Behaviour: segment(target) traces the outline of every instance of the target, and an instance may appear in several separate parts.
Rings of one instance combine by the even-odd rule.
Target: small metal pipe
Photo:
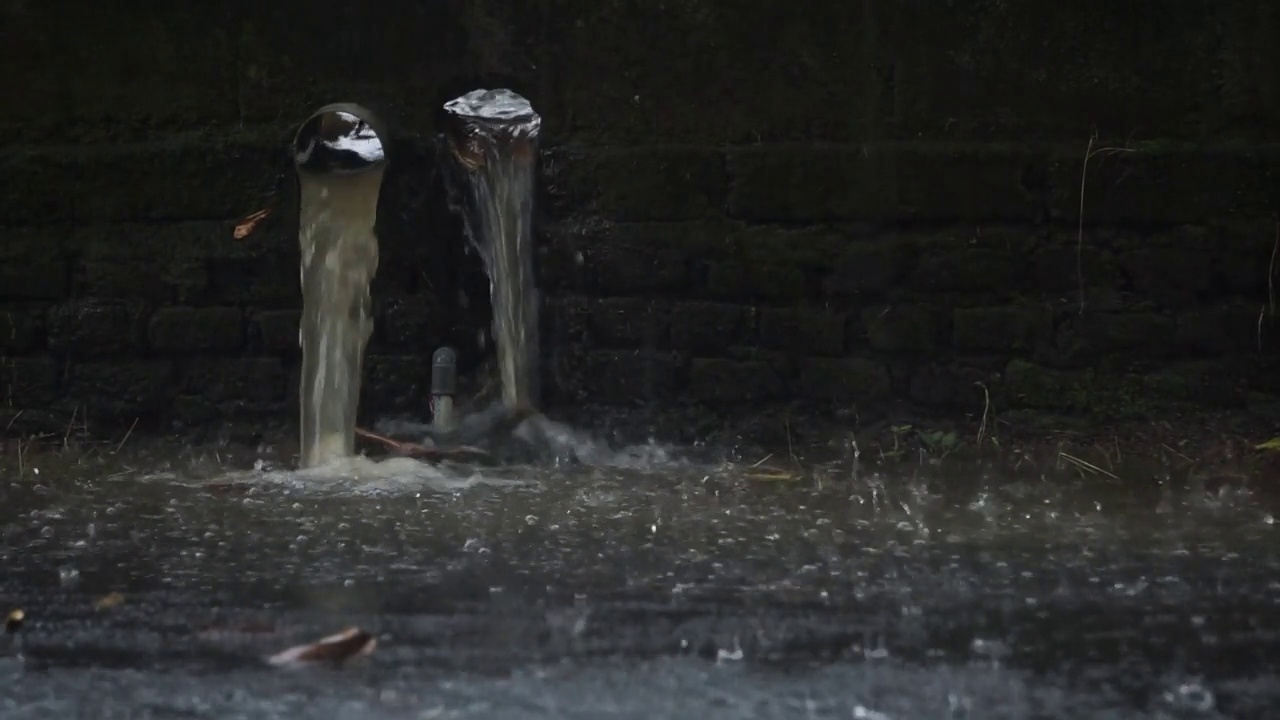
[[[449,347],[441,347],[432,356],[431,392],[432,425],[434,432],[447,433],[456,429],[457,423],[455,408],[455,399],[457,391],[457,364],[455,351]]]

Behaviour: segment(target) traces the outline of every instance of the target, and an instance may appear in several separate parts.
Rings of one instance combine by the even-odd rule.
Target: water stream
[[[534,275],[532,237],[532,205],[540,118],[525,98],[507,89],[475,90],[444,105],[454,125],[449,134],[450,146],[465,179],[465,188],[458,188],[467,201],[463,213],[467,237],[482,259],[490,280],[493,329],[504,404],[508,409],[537,406],[538,298]]]
[[[385,161],[381,142],[370,124],[353,107],[335,106],[321,111],[299,131],[295,147],[300,189],[300,217],[301,281],[303,301],[300,336],[303,357],[300,393],[301,435],[300,463],[304,468],[322,465],[354,454],[354,434],[361,384],[364,350],[372,330],[370,284],[378,266],[378,243],[374,229]]]

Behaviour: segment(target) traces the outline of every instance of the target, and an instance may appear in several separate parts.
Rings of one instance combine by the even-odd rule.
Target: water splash
[[[508,89],[476,90],[446,103],[444,108],[454,122],[449,137],[451,149],[464,174],[466,205],[463,214],[467,237],[482,259],[489,276],[494,333],[504,404],[509,408],[537,406],[537,367],[538,297],[533,269],[532,222],[533,183],[540,118],[525,98]]]
[[[300,182],[300,218],[301,282],[303,298],[300,338],[303,356],[300,396],[301,436],[300,465],[306,469],[354,454],[354,433],[361,383],[364,350],[372,330],[370,284],[378,266],[378,245],[374,227],[385,162],[382,145],[364,110],[348,104],[323,107],[300,129],[295,140],[295,161]]]

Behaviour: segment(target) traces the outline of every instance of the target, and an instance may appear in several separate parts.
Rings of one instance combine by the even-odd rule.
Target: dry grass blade
[[[1101,474],[1116,480],[1121,480],[1115,474],[1075,456],[1060,451],[1058,456],[1081,469],[1097,474]]]
[[[317,642],[293,647],[267,658],[268,664],[279,667],[296,667],[319,664],[339,665],[350,659],[370,654],[376,648],[376,639],[370,634],[356,627],[351,627],[337,634],[323,638]]]

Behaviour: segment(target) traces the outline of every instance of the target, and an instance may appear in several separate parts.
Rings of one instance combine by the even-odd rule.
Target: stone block
[[[259,345],[266,352],[287,354],[300,352],[300,310],[277,310],[258,313],[253,319],[250,329],[251,345]]]
[[[677,303],[671,310],[670,342],[676,350],[686,352],[692,355],[713,356],[724,354],[730,346],[748,342],[754,337],[757,313],[754,307],[723,303],[703,302]]]
[[[300,123],[306,115],[322,105],[339,100],[360,103],[375,111],[391,131],[413,130],[429,135],[440,129],[435,125],[443,101],[474,88],[475,77],[507,76],[503,82],[529,96],[535,107],[546,114],[532,70],[536,60],[520,51],[524,38],[513,34],[537,25],[536,18],[523,16],[534,6],[513,6],[482,1],[455,6],[402,3],[391,6],[360,5],[316,12],[303,3],[292,1],[245,6],[237,26],[237,107],[242,121]],[[392,23],[397,32],[386,32]]]
[[[1062,411],[1079,411],[1090,408],[1090,390],[1093,380],[1092,371],[1070,371],[1042,367],[1020,359],[1010,361],[1004,372],[1004,395],[1013,407]]]
[[[287,149],[278,137],[245,136],[191,139],[175,143],[43,149],[11,152],[4,160],[8,170],[0,176],[0,216],[15,224],[115,222],[142,220],[151,221],[237,217],[258,207],[283,171],[291,171]]]
[[[148,260],[113,262],[104,261],[86,262],[81,267],[79,294],[98,299],[140,300],[160,304],[201,300],[209,284],[206,266],[200,261],[175,262],[154,258]]]
[[[871,348],[878,351],[895,352],[925,352],[933,350],[938,345],[941,333],[938,320],[927,307],[915,305],[868,307],[861,312],[862,325],[866,330]]]
[[[658,349],[667,346],[670,333],[671,314],[666,306],[646,299],[630,298],[608,298],[594,302],[591,314],[591,335],[596,344],[601,347]]]
[[[1081,248],[1056,244],[1039,248],[1032,256],[1030,276],[1034,287],[1042,293],[1058,295],[1078,300],[1082,280],[1086,290],[1095,287],[1120,287],[1121,276],[1116,258],[1109,250],[1085,246]]]
[[[753,222],[790,222],[869,221],[889,219],[896,214],[894,189],[882,181],[893,165],[888,153],[869,152],[859,147],[822,148],[809,146],[788,147],[782,148],[752,148],[734,151],[727,156],[731,185],[728,200],[728,212],[731,217]]]
[[[1219,245],[1214,250],[1216,284],[1230,294],[1259,297],[1267,294],[1270,280],[1272,286],[1280,281],[1280,269],[1273,269],[1271,258],[1277,243],[1275,223],[1270,220],[1253,219],[1231,224],[1224,228]],[[1274,271],[1277,277],[1269,278],[1269,270]],[[1275,263],[1280,263],[1278,256]]]
[[[882,149],[888,158],[881,170],[880,181],[896,189],[897,218],[928,222],[964,222],[981,223],[1034,221],[1043,214],[1047,196],[1047,157],[1036,148],[1030,145],[902,143]]]
[[[589,401],[607,404],[632,404],[674,397],[678,391],[683,362],[677,354],[643,351],[621,351],[604,350],[588,353],[582,371],[582,390]]]
[[[1254,352],[1259,349],[1258,324],[1259,308],[1241,305],[1226,306],[1195,309],[1178,314],[1176,320],[1175,343],[1178,350],[1200,356],[1216,357]],[[1264,334],[1264,348],[1267,342]]]
[[[717,300],[747,303],[759,302],[788,303],[800,300],[809,295],[808,278],[803,270],[791,265],[757,264],[734,260],[710,263],[707,272],[707,292],[710,298]]]
[[[847,242],[841,233],[821,228],[799,230],[769,226],[746,226],[739,228],[733,239],[731,252],[707,264],[707,285],[709,295],[715,299],[748,303],[754,302],[791,303],[819,295],[821,278],[829,269]]]
[[[236,402],[257,405],[282,401],[286,395],[285,373],[280,360],[272,358],[196,358],[189,363],[182,374],[181,391],[187,395],[200,396],[213,403]]]
[[[721,358],[697,358],[692,360],[690,370],[690,392],[695,399],[711,404],[736,404],[773,401],[782,398],[786,389],[776,369],[768,361],[756,360],[738,361]]]
[[[584,273],[590,278],[589,285],[594,290],[615,295],[640,294],[655,292],[683,293],[693,286],[696,265],[728,256],[735,251],[737,230],[730,225],[719,223],[639,223],[612,226],[598,235],[581,237],[576,252],[582,253]]]
[[[384,413],[407,412],[423,417],[429,416],[431,363],[429,356],[393,355],[368,355],[363,366],[365,370],[361,391],[361,416],[374,417]]]
[[[84,405],[90,422],[98,418],[123,422],[136,417],[153,416],[167,412],[175,387],[173,380],[173,364],[166,360],[128,361],[80,363],[71,366],[67,379],[66,399],[73,403]]]
[[[1043,213],[1047,183],[1046,157],[1038,151],[997,145],[975,144],[884,143],[875,145],[821,147],[749,148],[729,154],[731,182],[728,207],[731,217],[763,222],[912,220],[934,222],[965,222],[1032,221]]]
[[[20,307],[16,307],[12,309],[0,310],[0,355],[25,353],[37,347],[43,340],[44,331],[43,322],[43,313],[37,315],[36,311]]]
[[[766,348],[783,349],[796,354],[838,356],[844,353],[845,315],[818,309],[763,309],[760,318],[760,341]]]
[[[151,349],[166,353],[228,352],[242,349],[245,339],[244,317],[241,309],[232,307],[212,308],[170,307],[157,310],[150,319],[148,333]]]
[[[873,402],[883,400],[891,395],[892,389],[889,375],[883,364],[872,360],[856,358],[812,358],[801,361],[797,390],[798,394],[805,399],[842,405]]]
[[[47,321],[49,345],[52,350],[88,356],[115,354],[136,350],[142,346],[144,325],[140,307],[130,304],[87,301],[57,305],[49,311]]]
[[[724,205],[727,184],[723,154],[718,150],[680,147],[627,150],[594,149],[557,160],[560,175],[553,179],[554,187],[577,212],[588,211],[615,222],[697,220],[716,212]]]
[[[43,259],[30,261],[0,261],[0,300],[23,300],[36,299],[57,300],[65,298],[68,292],[68,263],[59,259]]]
[[[1084,218],[1087,225],[1205,223],[1233,217],[1265,217],[1274,215],[1280,206],[1273,189],[1280,178],[1280,149],[1272,146],[1214,146],[1189,145],[1139,147],[1132,151],[1091,159],[1086,177]],[[1055,160],[1051,167],[1053,190],[1050,209],[1053,217],[1077,221],[1079,217],[1083,151]]]
[[[886,120],[897,135],[912,138],[1054,140],[1074,143],[1082,157],[1090,128],[1105,136],[1125,137],[1136,127],[1149,137],[1199,138],[1219,116],[1214,109],[1221,92],[1218,39],[1203,29],[1217,26],[1220,3],[1191,2],[1174,7],[1093,2],[1044,6],[1020,3],[946,4],[915,2],[878,5],[876,41],[891,54],[894,80],[893,117]]]
[[[1238,409],[1247,406],[1250,387],[1248,370],[1238,362],[1214,360],[1172,362],[1155,372],[1136,378],[1141,397],[1151,404],[1162,403],[1188,403],[1200,408]]]
[[[1054,328],[1052,312],[1046,308],[1006,306],[1002,307],[958,308],[952,311],[952,344],[959,352],[985,353],[1018,353],[1028,351],[1052,338]]]
[[[301,302],[298,257],[295,251],[291,253],[275,252],[260,257],[250,258],[223,258],[209,261],[210,294],[224,302],[251,304],[279,309],[299,306]]]
[[[1216,277],[1212,255],[1207,252],[1170,248],[1150,248],[1133,251],[1120,257],[1120,265],[1131,280],[1134,290],[1162,307],[1184,307],[1195,303],[1215,284]]]
[[[1030,260],[1033,252],[1042,241],[1028,229],[994,228],[903,238],[900,242],[911,245],[918,256],[917,265],[910,278],[910,285],[917,289],[932,292],[981,292],[1006,297],[1029,288]]]
[[[375,334],[391,348],[413,348],[429,354],[443,341],[447,323],[443,309],[431,298],[425,296],[379,297],[375,295],[375,300],[380,306],[375,319]]]
[[[963,362],[948,363],[925,363],[913,370],[910,375],[908,393],[911,399],[925,406],[961,410],[979,417],[988,402],[999,402],[997,394],[1001,389],[998,373],[993,373]]]
[[[740,143],[785,140],[844,140],[863,137],[871,118],[892,102],[891,77],[883,58],[873,53],[874,17],[868,18],[863,4],[837,3],[809,6],[802,18],[793,7],[758,0],[732,5],[682,1],[657,5],[640,2],[601,3],[575,2],[548,5],[536,27],[557,28],[554,41],[539,45],[549,77],[555,77],[561,105],[557,131],[599,144],[623,144],[681,142]],[[689,42],[689,38],[705,38],[707,42]]]
[[[57,391],[57,365],[52,359],[41,357],[0,357],[0,405],[20,410],[29,408],[38,409],[46,407],[55,402]]]
[[[1104,356],[1116,354],[1148,359],[1158,359],[1167,356],[1173,347],[1176,324],[1173,318],[1151,312],[1089,313],[1069,316],[1059,323],[1056,332],[1057,359],[1064,364],[1094,364]]]
[[[118,141],[148,138],[167,130],[188,131],[237,120],[236,65],[225,60],[236,55],[236,22],[229,22],[224,8],[211,5],[178,5],[144,10],[82,3],[73,7],[38,3],[18,3],[4,9],[7,51],[0,61],[0,71],[7,77],[33,79],[15,86],[7,99],[14,111],[0,123],[6,138],[20,142],[82,143],[98,140]]]
[[[823,291],[825,296],[836,299],[870,299],[880,297],[898,285],[907,273],[912,261],[903,244],[894,237],[882,240],[851,243],[842,248],[823,282]]]

